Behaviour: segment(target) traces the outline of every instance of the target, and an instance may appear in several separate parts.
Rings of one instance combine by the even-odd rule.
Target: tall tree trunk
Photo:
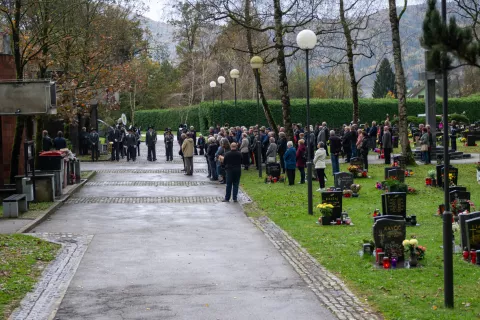
[[[254,73],[258,88],[258,93],[262,102],[264,113],[267,120],[271,128],[275,131],[276,135],[278,135],[278,129],[272,114],[266,98],[264,93],[262,84],[259,73],[257,77],[258,69]],[[251,59],[254,55],[253,44],[251,30],[250,28],[246,28],[246,36],[247,44]],[[244,14],[245,12],[245,21],[248,26],[251,26],[252,19],[250,13],[250,0],[246,0],[245,3]]]
[[[402,59],[401,41],[399,29],[399,24],[400,20],[397,14],[396,4],[396,0],[389,0],[389,16],[391,27],[394,63],[395,69],[395,82],[397,90],[398,103],[399,121],[398,125],[400,142],[402,149],[402,156],[406,157],[408,163],[415,163],[408,138],[407,115],[406,92],[406,83]]]
[[[287,137],[289,140],[293,139],[293,131],[291,117],[291,110],[289,93],[288,86],[287,71],[286,67],[284,47],[283,36],[283,31],[284,31],[282,18],[283,14],[281,7],[281,0],[274,0],[274,13],[275,35],[275,47],[277,51],[277,58],[276,60],[278,68],[278,75],[279,85],[281,93],[282,111],[284,125]]]
[[[358,123],[359,114],[358,81],[357,83],[354,66],[353,41],[351,35],[351,31],[345,16],[344,0],[340,0],[340,18],[343,29],[343,32],[346,40],[348,65],[349,72],[350,78],[350,83],[352,92],[353,112],[353,123]]]

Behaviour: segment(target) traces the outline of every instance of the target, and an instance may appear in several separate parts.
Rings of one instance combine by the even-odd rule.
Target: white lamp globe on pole
[[[223,85],[225,82],[225,77],[221,76],[219,76],[217,80],[217,81],[220,85],[221,97],[221,110],[222,108],[221,115],[221,123],[222,127],[224,125],[224,121],[223,116],[224,116],[223,107]]]
[[[230,72],[230,76],[234,81],[234,98],[235,108],[237,105],[237,95],[236,82],[240,75],[240,74],[239,70],[235,69],[232,69]]]
[[[216,87],[216,83],[215,81],[211,81],[210,84],[209,84],[212,89],[212,106],[214,107],[215,100],[215,96],[214,89]]]
[[[317,41],[317,37],[315,33],[312,31],[307,29],[300,32],[299,32],[296,38],[296,41],[299,48],[303,50],[309,50],[313,49],[316,45]]]

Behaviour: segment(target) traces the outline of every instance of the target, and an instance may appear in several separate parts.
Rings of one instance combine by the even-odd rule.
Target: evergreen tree
[[[393,92],[396,97],[395,82],[395,75],[392,70],[390,63],[388,59],[384,58],[381,63],[375,80],[373,89],[372,98],[385,98],[389,91]]]
[[[454,16],[450,17],[449,24],[443,24],[440,13],[436,6],[436,0],[429,0],[426,15],[423,24],[423,34],[420,40],[422,46],[428,50],[427,63],[427,70],[440,71],[442,67],[442,52],[446,52],[463,62],[476,67],[480,68],[480,42],[474,38],[472,27],[459,27]],[[452,60],[450,57],[445,57],[447,69],[451,66]]]

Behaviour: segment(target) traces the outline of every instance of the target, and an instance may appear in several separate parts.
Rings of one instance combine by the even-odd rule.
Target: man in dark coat
[[[195,129],[192,125],[190,128],[190,133],[194,143],[194,155],[198,155],[197,146],[197,134]]]
[[[125,142],[127,149],[127,162],[131,160],[136,162],[136,157],[137,139],[135,134],[133,131],[132,127],[130,127],[127,134],[125,138]]]
[[[166,151],[166,161],[173,161],[173,147],[174,137],[172,133],[170,128],[167,128],[167,129],[164,135],[164,140]]]
[[[119,139],[120,141],[120,132],[116,126],[112,127],[110,133],[109,131],[108,139],[112,144],[111,162],[112,161],[119,161],[120,144]]]
[[[48,132],[49,131],[43,130],[42,135],[43,136],[42,141],[42,150],[45,151],[49,151],[51,150],[53,146],[53,142],[51,138],[49,137]]]
[[[90,142],[90,134],[87,132],[86,127],[83,127],[80,136],[80,153],[83,155],[88,155],[88,150]]]
[[[242,155],[237,149],[237,143],[233,142],[230,146],[231,150],[225,154],[223,162],[226,172],[226,193],[225,198],[222,202],[229,202],[232,195],[233,202],[237,202],[238,191],[241,174],[242,159]],[[233,196],[232,193],[232,186],[233,188]]]
[[[385,164],[388,164],[388,166],[391,162],[392,142],[392,137],[388,126],[385,126],[384,129],[384,133],[382,139],[382,146],[384,150],[384,154]]]
[[[346,156],[346,162],[350,162],[352,155],[352,141],[354,138],[353,133],[352,135],[351,129],[350,127],[346,127],[344,133],[344,135],[342,139],[342,144],[343,150]]]
[[[342,146],[342,142],[340,138],[335,135],[335,131],[331,130],[329,135],[330,149],[330,153],[332,165],[333,174],[334,174],[340,171],[339,166],[339,157],[341,152]]]
[[[91,128],[91,131],[89,137],[89,143],[91,146],[92,156],[91,154],[92,160],[93,161],[98,161],[99,155],[99,136],[95,128]]]
[[[146,134],[146,143],[148,150],[147,160],[150,161],[156,161],[156,152],[155,147],[157,139],[157,135],[154,129],[153,130],[153,126],[149,126],[148,130]]]
[[[372,122],[372,126],[370,129],[368,134],[370,141],[370,146],[373,151],[376,147],[377,142],[377,134],[378,128],[375,121]]]

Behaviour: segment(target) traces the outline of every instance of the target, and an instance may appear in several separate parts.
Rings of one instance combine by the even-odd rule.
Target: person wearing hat
[[[152,125],[150,125],[146,134],[146,143],[148,150],[147,160],[150,161],[156,161],[156,154],[155,145],[157,140],[157,136],[155,131],[154,130]]]
[[[131,159],[132,161],[136,161],[136,153],[137,143],[137,139],[132,127],[128,127],[128,132],[125,138],[125,142],[127,149],[127,163]]]
[[[91,128],[89,138],[90,143],[92,152],[92,162],[97,161],[98,161],[99,155],[99,136],[95,128]]]
[[[173,161],[173,147],[174,137],[172,133],[170,128],[167,128],[165,133],[164,135],[164,139],[166,151],[166,161]]]

